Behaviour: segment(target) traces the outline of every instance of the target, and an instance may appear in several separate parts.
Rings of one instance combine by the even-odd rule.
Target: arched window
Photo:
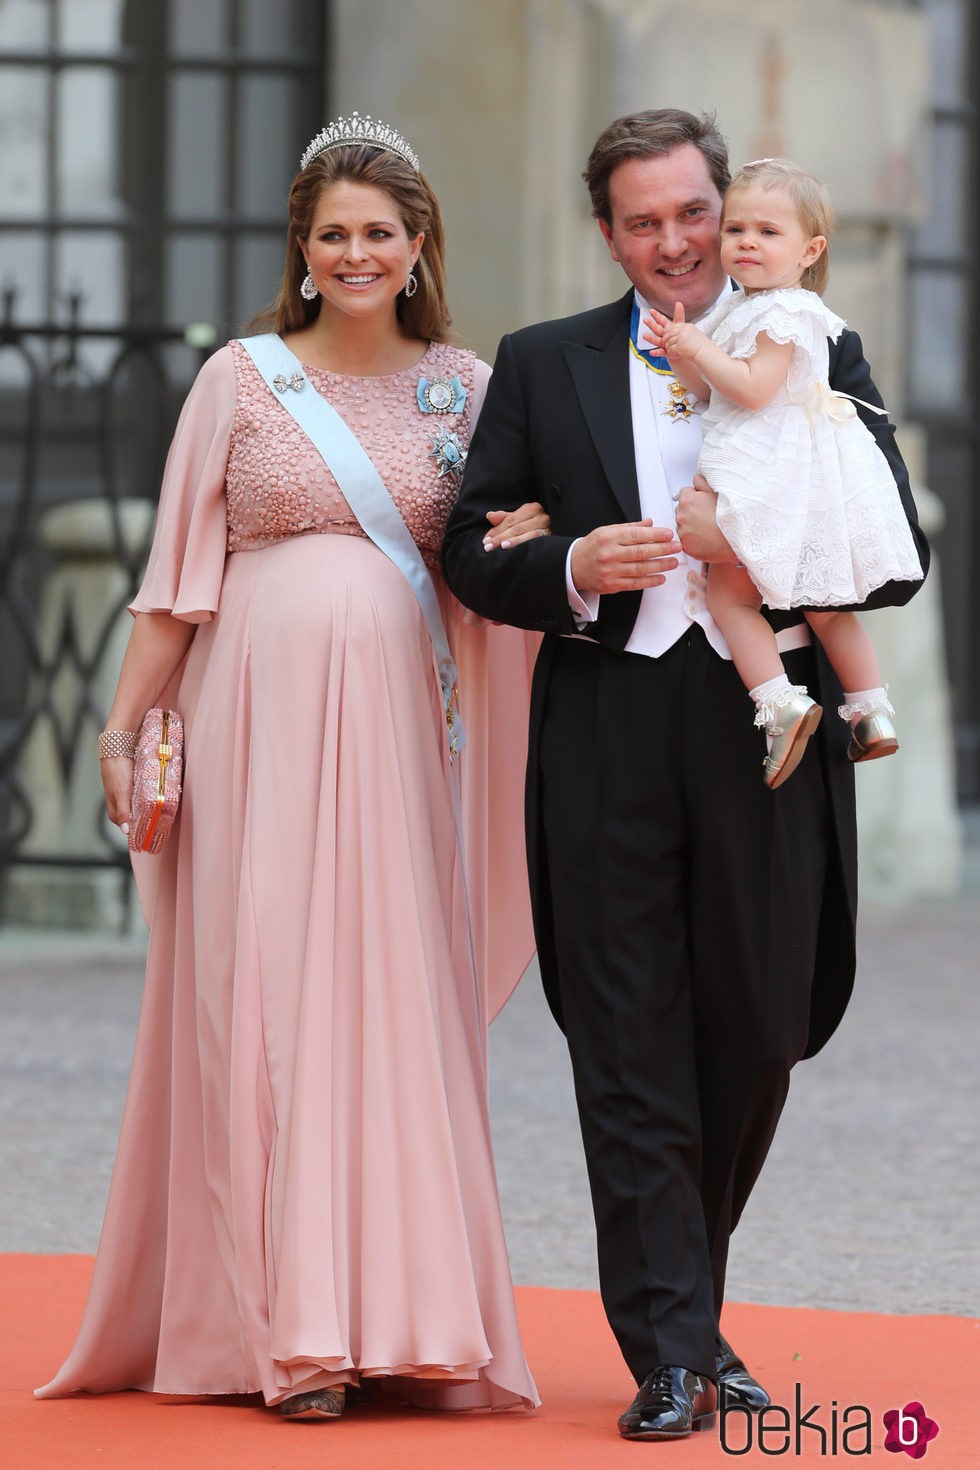
[[[145,547],[125,531],[121,500],[154,500],[177,409],[203,352],[237,332],[275,294],[282,271],[286,193],[303,148],[324,121],[327,0],[0,0],[0,648],[0,885],[10,864],[126,868],[95,804],[78,789],[104,709],[114,627],[138,580]],[[51,514],[76,502],[101,531],[100,556],[118,572],[112,590],[96,597],[52,596],[53,576],[65,566],[64,519]],[[60,820],[38,820],[45,799],[54,813],[82,806],[71,838]],[[25,769],[43,744],[43,780]],[[75,559],[90,555],[73,530]]]
[[[211,321],[222,336],[235,331],[272,295],[281,267],[285,193],[305,142],[323,122],[326,5],[320,0],[129,0],[2,0],[0,14],[0,280],[18,320],[36,323],[65,320],[69,296],[79,297],[80,319],[87,325],[183,326],[190,321]]]

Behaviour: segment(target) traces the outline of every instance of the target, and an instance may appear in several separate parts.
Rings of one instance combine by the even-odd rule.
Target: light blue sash
[[[430,635],[438,666],[445,707],[451,759],[465,746],[465,735],[457,707],[457,676],[432,579],[418,548],[373,463],[345,421],[307,379],[297,358],[277,334],[264,334],[240,340],[275,397],[304,430],[330,470],[362,529],[404,574],[421,607]]]

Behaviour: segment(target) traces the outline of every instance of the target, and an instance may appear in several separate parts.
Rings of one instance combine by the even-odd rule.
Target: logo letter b
[[[914,1446],[917,1442],[919,1435],[919,1426],[917,1421],[914,1417],[903,1410],[898,1410],[898,1438],[901,1446]],[[905,1424],[911,1425],[911,1434],[906,1437]]]

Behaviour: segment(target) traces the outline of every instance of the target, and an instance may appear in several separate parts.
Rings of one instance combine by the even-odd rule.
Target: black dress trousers
[[[610,651],[585,640],[561,639],[547,688],[539,747],[543,834],[557,948],[559,986],[594,1205],[603,1303],[621,1350],[638,1382],[657,1363],[678,1364],[711,1377],[730,1236],[765,1158],[787,1093],[790,1069],[806,1047],[817,931],[827,858],[827,798],[816,741],[786,784],[774,793],[763,784],[764,734],[753,725],[754,708],[731,663],[720,659],[696,625],[660,659]],[[813,653],[806,649],[784,656],[791,681],[814,684]]]

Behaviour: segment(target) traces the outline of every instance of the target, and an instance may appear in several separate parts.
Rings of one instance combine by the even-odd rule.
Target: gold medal
[[[671,379],[667,385],[668,400],[661,408],[661,412],[675,422],[686,421],[701,414],[703,405],[700,399],[689,391],[675,376],[667,357],[639,348],[637,339],[640,322],[639,304],[634,300],[631,318],[629,345],[632,355],[644,363],[647,369],[660,377]]]
[[[668,399],[660,411],[674,421],[686,421],[692,417],[701,414],[701,402],[686,389],[684,385],[675,378],[667,385]]]

